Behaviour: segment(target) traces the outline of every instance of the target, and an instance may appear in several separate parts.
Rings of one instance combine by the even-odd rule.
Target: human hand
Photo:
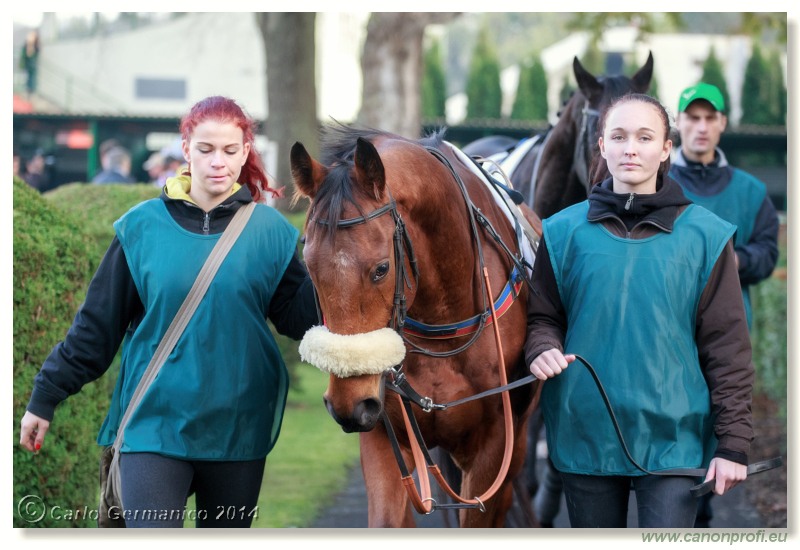
[[[562,372],[572,362],[576,360],[576,356],[572,354],[565,355],[556,348],[552,348],[538,355],[530,365],[530,372],[538,379],[543,380],[554,377]]]
[[[735,486],[740,482],[746,479],[747,475],[747,466],[725,459],[718,457],[714,457],[710,463],[706,477],[704,481],[715,479],[713,491],[716,495],[721,495]]]
[[[20,445],[32,452],[38,452],[42,445],[46,434],[50,426],[50,422],[27,411],[26,412],[21,422]]]

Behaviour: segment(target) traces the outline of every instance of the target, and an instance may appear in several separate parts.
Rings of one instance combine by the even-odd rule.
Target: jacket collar
[[[654,194],[615,193],[612,188],[611,177],[593,187],[589,197],[589,210],[587,214],[587,220],[591,222],[597,222],[612,218],[622,221],[624,225],[626,220],[635,220],[635,225],[643,224],[649,224],[667,232],[671,232],[676,218],[685,205],[692,203],[686,197],[678,184],[668,176],[663,176]]]
[[[682,148],[678,148],[675,158],[671,160],[671,164],[675,166],[700,168],[705,167],[719,167],[719,168],[728,166],[728,161],[723,151],[718,146],[715,150],[715,156],[713,161],[707,165],[689,160],[684,156]]]

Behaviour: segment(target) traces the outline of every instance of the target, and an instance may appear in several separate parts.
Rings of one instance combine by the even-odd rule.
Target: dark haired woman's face
[[[216,206],[228,197],[234,184],[238,179],[250,151],[250,143],[244,143],[242,129],[235,124],[219,122],[214,120],[206,120],[196,126],[190,140],[182,142],[184,155],[189,164],[192,176],[190,195],[200,206],[206,208]]]
[[[665,131],[664,124],[659,112],[655,106],[637,101],[619,103],[607,113],[603,135],[599,139],[601,155],[606,159],[609,171],[614,179],[614,192],[655,193],[657,173],[661,163],[669,157],[673,142],[664,139]]]

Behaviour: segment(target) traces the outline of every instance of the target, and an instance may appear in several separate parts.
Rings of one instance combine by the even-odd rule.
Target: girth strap
[[[476,332],[481,325],[482,319],[487,327],[492,324],[491,311],[487,310],[461,322],[438,325],[427,324],[410,318],[405,318],[405,334],[413,336],[430,339],[445,339],[468,335]],[[507,312],[518,296],[525,279],[515,265],[510,274],[508,281],[494,303],[494,307],[498,318]]]

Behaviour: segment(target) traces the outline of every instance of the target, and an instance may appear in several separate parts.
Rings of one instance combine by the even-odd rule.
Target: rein
[[[576,358],[589,372],[600,394],[613,425],[615,432],[626,457],[635,468],[648,475],[667,476],[684,476],[700,478],[704,478],[708,470],[701,468],[678,468],[656,471],[651,471],[640,465],[634,458],[628,447],[605,389],[592,365],[581,356],[576,354]],[[529,375],[512,383],[503,385],[470,397],[443,404],[435,404],[428,398],[419,398],[418,394],[413,398],[406,395],[405,404],[410,399],[415,401],[419,399],[424,405],[423,410],[443,410],[473,400],[504,392],[529,383],[539,382],[534,403],[537,405],[543,384],[533,375]],[[779,456],[747,465],[747,476],[751,476],[783,465],[783,457]],[[698,484],[690,488],[691,495],[696,498],[704,495],[712,491],[715,483],[715,478]],[[395,391],[404,392],[408,389],[401,381]],[[438,505],[442,508],[455,506],[449,505]],[[431,466],[429,458],[425,459],[429,461],[429,470]]]

